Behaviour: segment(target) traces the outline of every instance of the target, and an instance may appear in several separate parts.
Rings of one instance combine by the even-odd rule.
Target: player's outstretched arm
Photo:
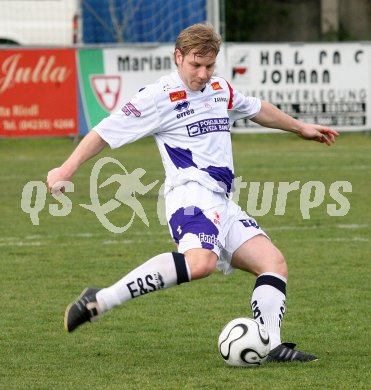
[[[91,131],[88,135],[85,136],[67,160],[59,167],[52,169],[47,176],[47,185],[50,192],[64,191],[64,187],[56,185],[58,182],[65,181],[70,181],[74,174],[83,163],[99,153],[107,144],[95,131]]]
[[[262,101],[262,106],[260,112],[253,118],[251,120],[261,125],[261,126],[289,131],[295,133],[303,139],[312,140],[330,145],[335,141],[335,137],[339,135],[339,133],[331,128],[315,124],[310,124],[299,121],[280,110],[269,102]]]

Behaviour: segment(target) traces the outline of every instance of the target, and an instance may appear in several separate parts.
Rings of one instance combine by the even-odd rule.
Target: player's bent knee
[[[288,268],[284,257],[281,251],[270,241],[266,237],[259,235],[247,241],[234,252],[231,262],[233,267],[250,272],[257,276],[267,272],[273,272],[287,278],[288,272]]]
[[[186,252],[185,253],[186,260],[189,268],[192,280],[203,278],[208,276],[213,273],[216,267],[217,259],[217,255],[213,252],[209,250],[203,249],[193,249]]]

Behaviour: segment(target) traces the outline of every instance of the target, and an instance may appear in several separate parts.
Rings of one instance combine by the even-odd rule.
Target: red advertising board
[[[0,51],[0,137],[48,136],[78,135],[77,77],[75,49],[68,48],[66,49],[6,49]]]

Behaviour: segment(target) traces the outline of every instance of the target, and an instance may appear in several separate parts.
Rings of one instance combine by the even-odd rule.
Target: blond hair
[[[221,43],[221,39],[220,35],[216,32],[211,24],[195,24],[183,30],[178,36],[175,43],[175,51],[179,50],[182,56],[186,56],[192,50],[194,50],[194,55],[205,56],[209,54],[215,54],[215,57],[219,52]],[[175,65],[176,64],[175,53],[174,54]]]

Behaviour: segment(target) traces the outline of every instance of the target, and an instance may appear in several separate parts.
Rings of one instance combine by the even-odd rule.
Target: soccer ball
[[[270,340],[268,332],[266,330],[260,323],[253,319],[249,318],[236,318],[226,324],[220,334],[218,341],[219,352],[221,356],[228,365],[239,367],[258,367],[265,361],[270,350]]]

